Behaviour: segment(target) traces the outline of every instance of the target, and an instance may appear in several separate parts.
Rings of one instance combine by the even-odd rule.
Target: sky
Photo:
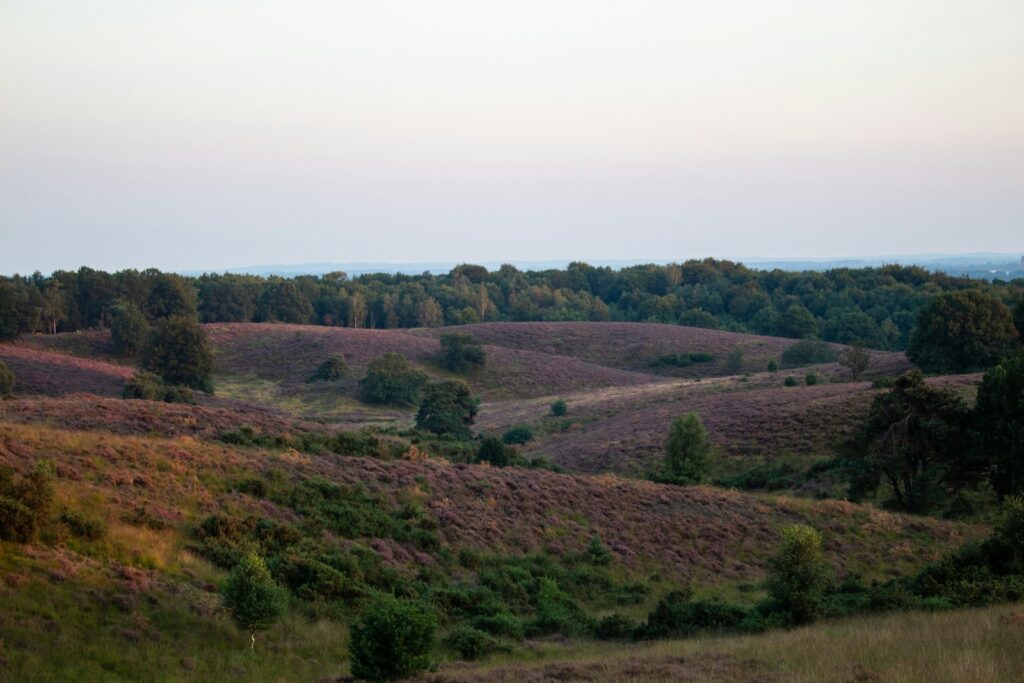
[[[646,259],[753,256],[798,258],[1024,250],[1024,3],[1019,0],[687,0],[347,1],[177,0],[173,2],[2,0],[0,4],[0,273],[79,267],[216,269],[265,263]]]

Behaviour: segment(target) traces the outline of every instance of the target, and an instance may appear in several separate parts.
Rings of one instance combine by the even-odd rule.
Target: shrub
[[[428,384],[416,417],[416,428],[427,430],[440,436],[449,436],[459,439],[469,439],[472,435],[471,425],[478,411],[479,401],[473,397],[467,384],[460,380],[450,381]]]
[[[122,397],[126,399],[134,399],[163,401],[169,403],[196,403],[192,390],[184,386],[169,386],[164,383],[159,376],[148,372],[139,372],[126,382],[122,392]]]
[[[389,352],[369,363],[367,374],[359,383],[360,391],[363,399],[369,402],[391,405],[413,405],[419,401],[420,393],[428,379],[425,374],[413,368],[402,354]]]
[[[401,599],[388,595],[379,598],[367,608],[360,620],[352,628],[349,646],[352,675],[371,681],[387,681],[411,677],[428,670],[432,664],[431,653],[435,645],[437,624],[434,612],[428,605],[415,600]]]
[[[707,432],[696,413],[691,412],[676,419],[671,426],[670,433],[665,445],[666,454],[663,473],[666,481],[681,484],[699,484],[706,476],[711,466],[713,451]]]
[[[15,385],[15,376],[3,360],[0,360],[0,398],[11,395],[13,393]]]
[[[512,445],[529,443],[534,437],[533,431],[528,425],[519,425],[507,430],[502,436],[502,441],[507,444]]]
[[[745,351],[741,346],[736,346],[730,351],[726,357],[724,367],[725,371],[729,374],[739,374],[743,369]]]
[[[787,376],[784,380],[783,384],[787,387],[792,387],[797,386],[798,383],[795,377]]]
[[[604,546],[599,536],[595,534],[591,539],[586,549],[583,554],[583,559],[590,564],[597,566],[606,566],[611,564],[614,558],[613,554]]]
[[[515,459],[515,451],[512,449],[501,440],[494,437],[485,437],[481,442],[480,446],[476,455],[476,462],[485,462],[493,466],[500,467],[506,467],[512,465]]]
[[[9,467],[0,467],[0,539],[24,543],[34,540],[39,529],[46,525],[50,518],[50,513],[54,496],[54,469],[51,463],[38,460],[29,474],[20,477],[16,476],[13,469]]]
[[[601,640],[628,640],[633,638],[640,628],[640,624],[634,620],[626,616],[619,614],[612,614],[606,616],[599,620],[595,628],[595,636]]]
[[[476,660],[484,656],[498,652],[506,652],[510,649],[495,639],[488,633],[473,627],[463,625],[455,628],[444,641],[446,645],[458,653],[459,657],[464,660]]]
[[[102,520],[96,517],[80,512],[69,510],[63,510],[60,515],[59,520],[74,536],[88,540],[98,540],[104,536],[106,532],[106,526]]]
[[[536,616],[529,626],[529,630],[532,635],[544,635],[552,633],[561,633],[568,636],[576,636],[585,634],[593,629],[593,623],[569,594],[562,590],[553,579],[546,577],[538,578],[535,601]]]
[[[808,372],[805,376],[805,384],[808,386],[813,386],[817,384],[819,379],[818,375],[813,372]]]
[[[468,334],[458,333],[442,334],[440,338],[441,354],[441,363],[444,368],[452,372],[462,373],[474,369],[483,367],[486,361],[486,354],[480,343]]]
[[[213,362],[208,340],[204,329],[193,319],[182,316],[173,316],[159,322],[153,329],[150,335],[148,345],[143,354],[143,368],[159,375],[166,384],[184,386],[210,393],[213,389],[211,380],[212,376]]]
[[[562,399],[558,399],[552,403],[551,408],[551,413],[553,416],[560,417],[566,415],[567,411],[567,403]]]
[[[239,628],[250,633],[253,650],[255,643],[255,632],[268,628],[280,615],[284,608],[284,594],[273,580],[263,560],[254,553],[248,553],[232,571],[221,591],[222,599]]]
[[[888,375],[875,378],[872,382],[872,387],[876,389],[891,388],[895,386],[896,382],[896,378]]]
[[[770,359],[767,366],[767,370],[770,372],[776,372],[779,368],[778,362],[774,359]]]
[[[796,525],[783,529],[782,542],[779,549],[769,562],[770,572],[766,584],[772,603],[772,611],[784,613],[797,625],[815,620],[828,580],[828,566],[821,550],[821,538],[817,531],[807,526]]]
[[[111,324],[111,337],[115,352],[120,355],[129,357],[138,355],[144,348],[149,334],[149,323],[145,316],[139,308],[130,302],[123,301],[114,306]]]
[[[837,360],[836,351],[828,344],[820,340],[806,339],[797,342],[786,349],[781,356],[781,364],[783,368],[791,368],[817,364],[831,363]]]
[[[663,355],[650,362],[649,365],[654,366],[659,366],[663,365],[684,368],[694,364],[710,362],[714,360],[714,355],[706,352],[697,352],[693,353],[675,353]]]
[[[691,590],[672,592],[666,595],[649,615],[646,623],[637,631],[637,635],[646,638],[683,637],[692,635],[700,631],[721,631],[738,629],[749,616],[749,611],[743,607],[719,600],[693,600]]]
[[[332,382],[339,381],[347,375],[349,367],[344,358],[338,354],[332,354],[318,366],[317,370],[307,379],[308,383],[319,382],[317,381]]]

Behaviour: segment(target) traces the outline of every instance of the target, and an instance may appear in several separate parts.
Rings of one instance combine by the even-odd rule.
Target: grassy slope
[[[542,649],[535,661],[516,664],[493,663],[487,666],[446,668],[426,679],[440,683],[484,682],[530,683],[555,680],[665,682],[686,680],[720,683],[784,681],[791,683],[966,683],[1011,683],[1019,681],[1024,664],[1024,605],[1006,605],[946,613],[913,613],[855,618],[792,630],[745,637],[714,637],[636,645],[582,644]]]

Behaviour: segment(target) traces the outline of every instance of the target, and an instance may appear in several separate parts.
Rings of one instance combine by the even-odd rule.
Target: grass
[[[548,644],[537,649],[535,661],[511,663],[498,658],[483,666],[440,671],[431,681],[538,681],[542,680],[635,681],[786,681],[790,683],[849,682],[926,683],[1007,683],[1019,681],[1024,664],[1024,605],[1008,605],[941,613],[909,613],[849,619],[818,624],[794,630],[739,637],[711,637],[642,644],[577,643],[564,646]]]

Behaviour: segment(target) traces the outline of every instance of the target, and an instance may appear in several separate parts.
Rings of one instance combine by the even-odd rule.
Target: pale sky
[[[643,0],[289,1],[0,0],[0,273],[77,267],[194,269],[327,261],[484,261],[566,259],[678,259],[706,256],[824,257],[933,252],[1020,251],[1024,242],[1024,0]]]

